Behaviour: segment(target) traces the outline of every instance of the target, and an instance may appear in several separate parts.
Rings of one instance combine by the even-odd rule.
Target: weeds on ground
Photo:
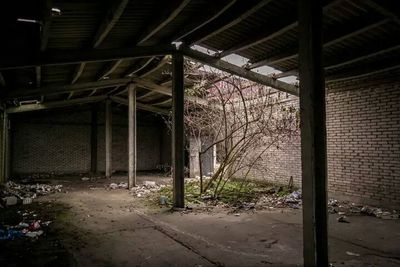
[[[269,194],[274,194],[280,197],[284,196],[290,193],[290,190],[284,186],[279,186],[268,183],[264,183],[251,181],[229,180],[217,194],[215,194],[215,185],[211,185],[202,195],[200,192],[200,181],[195,179],[185,180],[185,203],[189,204],[201,204],[206,202],[212,204],[222,203],[234,206],[244,203],[255,203],[262,195]],[[159,202],[160,197],[166,197],[169,201],[169,205],[173,197],[172,185],[168,185],[159,190],[156,195],[155,201]]]

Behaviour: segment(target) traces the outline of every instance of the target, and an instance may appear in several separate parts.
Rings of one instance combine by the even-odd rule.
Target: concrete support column
[[[299,0],[299,64],[300,86],[301,130],[302,185],[303,199],[303,246],[304,266],[328,266],[327,204],[327,173],[326,150],[325,85],[322,61],[322,2],[317,0]]]
[[[92,108],[91,113],[91,173],[97,173],[97,150],[98,144],[97,139],[98,129],[97,125],[98,119],[97,110],[98,112],[97,105],[96,103]]]
[[[7,112],[6,114],[5,110],[0,109],[0,184],[2,184],[6,182],[7,176],[6,178],[7,172],[7,161],[8,163],[7,156],[7,141],[8,123]]]
[[[136,185],[136,179],[137,157],[137,150],[136,146],[137,136],[136,105],[136,85],[132,84],[128,84],[128,129],[129,127],[128,136],[128,178],[129,190]]]
[[[189,142],[189,146],[190,154],[189,152],[190,158],[189,166],[190,168],[190,177],[195,177],[200,175],[199,153],[199,152],[201,149],[201,142],[199,139],[199,138],[191,136]]]
[[[172,100],[173,119],[172,136],[172,158],[173,180],[173,204],[175,208],[184,208],[185,203],[184,202],[184,74],[183,55],[179,53],[180,54],[174,54],[172,60]]]
[[[105,172],[106,178],[110,178],[112,175],[112,113],[111,100],[107,99],[106,101],[105,116],[105,153],[106,153],[105,157],[106,165]]]

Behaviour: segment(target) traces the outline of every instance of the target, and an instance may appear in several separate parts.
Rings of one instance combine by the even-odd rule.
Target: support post
[[[7,160],[6,158],[7,154],[7,150],[6,146],[7,146],[6,142],[7,137],[8,125],[7,113],[3,110],[0,109],[0,184],[4,184],[6,182],[7,166]]]
[[[105,116],[105,146],[106,158],[105,156],[106,162],[106,167],[105,172],[106,178],[111,178],[112,172],[112,115],[111,100],[107,99],[106,101]]]
[[[129,129],[128,134],[128,152],[129,156],[128,161],[128,184],[130,189],[136,185],[136,179],[137,157],[137,151],[136,147],[137,133],[136,109],[136,85],[132,84],[128,84],[128,125]]]
[[[304,266],[328,266],[327,213],[327,173],[326,150],[325,86],[322,59],[322,5],[321,1],[315,0],[299,0],[299,64],[300,86],[301,130],[302,187],[303,199],[303,246]]]
[[[97,104],[94,104],[91,111],[91,173],[93,174],[97,173],[97,145],[98,147],[97,136],[98,132],[97,125],[98,120],[97,111],[98,109]]]
[[[173,116],[172,139],[172,156],[173,178],[173,194],[174,198],[173,202],[175,208],[184,208],[184,137],[184,74],[183,55],[179,53],[173,55],[172,62],[172,74],[173,78],[172,91],[172,104]]]

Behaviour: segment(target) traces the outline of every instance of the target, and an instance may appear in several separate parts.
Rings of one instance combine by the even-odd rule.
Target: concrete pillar
[[[132,84],[128,84],[128,129],[129,127],[128,136],[128,180],[129,190],[136,185],[136,178],[137,156],[136,142],[137,140],[137,132],[136,109],[136,85]]]
[[[91,173],[97,173],[97,154],[98,140],[97,142],[98,128],[97,124],[98,118],[97,113],[98,109],[97,108],[97,104],[96,104],[92,107],[91,114]]]
[[[173,204],[175,208],[184,208],[185,203],[184,202],[184,78],[183,55],[179,53],[180,54],[174,54],[172,58],[172,98],[173,121],[172,134],[172,158],[173,180]]]
[[[106,165],[105,172],[106,178],[111,178],[112,174],[112,113],[111,100],[107,99],[106,101],[105,116],[105,153],[106,153],[105,157]]]
[[[199,138],[191,136],[189,140],[189,146],[190,154],[189,152],[190,160],[189,164],[190,170],[190,177],[195,177],[200,175],[199,156],[199,152],[201,148],[201,143],[199,139]]]
[[[7,170],[7,141],[8,122],[7,115],[5,111],[5,110],[0,109],[0,184],[2,184],[6,182],[7,176],[6,178]]]
[[[317,0],[299,0],[299,64],[300,86],[301,132],[302,185],[303,201],[303,246],[304,266],[328,266],[327,204],[327,173],[326,150],[325,87],[324,74],[322,64],[322,2]]]

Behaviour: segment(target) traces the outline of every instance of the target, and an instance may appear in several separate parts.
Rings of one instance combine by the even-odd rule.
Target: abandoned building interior
[[[160,1],[154,0],[76,1],[52,0],[28,1],[16,0],[1,7],[0,97],[0,266],[7,266],[205,266],[400,266],[400,219],[400,3],[395,0],[226,0],[216,1],[194,0]],[[231,191],[241,193],[232,197]]]

